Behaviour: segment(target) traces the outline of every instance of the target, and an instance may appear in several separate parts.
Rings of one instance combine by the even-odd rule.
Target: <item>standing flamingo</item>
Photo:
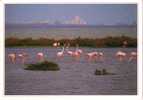
[[[72,56],[74,55],[74,51],[69,50],[70,45],[69,42],[66,48],[67,55],[68,53],[71,57]]]
[[[129,61],[132,61],[133,59],[137,59],[137,52],[134,52],[134,51],[130,53],[130,56]]]
[[[99,52],[92,52],[85,54],[89,57],[88,58],[89,61],[95,59],[93,58],[97,59],[98,53]]]
[[[103,56],[104,56],[103,52],[98,52],[98,57],[100,61],[103,61]]]
[[[44,54],[42,52],[38,52],[37,55],[37,57],[39,61],[43,61],[44,59]]]
[[[11,53],[9,55],[8,53],[8,58],[9,58],[11,62],[12,60],[12,63],[15,63],[16,59],[16,54],[15,53]]]
[[[18,56],[21,60],[23,64],[24,64],[28,56],[28,54],[24,52],[19,54],[18,55]]]
[[[69,47],[67,47],[66,50],[67,54],[70,54],[68,55],[73,56],[74,54],[74,52],[69,50]]]
[[[120,51],[119,51],[116,53],[116,55],[120,62],[121,61],[128,55],[124,52]]]
[[[74,58],[78,60],[80,57],[80,56],[83,52],[80,48],[79,50],[79,45],[77,43],[76,48],[76,49],[74,53],[73,52],[73,56],[76,57]]]
[[[80,53],[78,51],[74,51],[76,52],[73,52],[73,58],[74,56],[77,61],[80,57]]]
[[[67,53],[72,56],[75,57],[76,61],[77,60],[81,57],[79,56],[84,52],[82,50],[78,48],[79,46],[77,44],[75,51],[71,51],[67,50]]]
[[[63,51],[57,52],[57,57],[62,57],[64,54],[64,46],[62,50]]]
[[[74,52],[78,52],[80,54],[84,53],[83,52],[80,48],[79,50],[79,45],[77,43],[76,47],[76,51]]]

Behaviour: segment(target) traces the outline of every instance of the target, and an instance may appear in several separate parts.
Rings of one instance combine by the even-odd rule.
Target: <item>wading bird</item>
[[[98,59],[101,61],[103,61],[103,56],[104,56],[103,52],[98,52]]]
[[[83,52],[81,49],[80,50],[78,45],[76,45],[76,47],[75,51],[70,51],[69,48],[69,44],[67,48],[66,47],[67,54],[68,54],[73,57],[77,60],[81,57],[80,56]]]
[[[74,51],[80,54],[84,53],[83,52],[80,48],[79,50],[79,45],[77,43],[76,47],[76,51]]]
[[[9,56],[8,57],[12,63],[15,63],[16,59],[16,53],[11,53],[7,55]]]
[[[116,55],[120,62],[121,61],[128,55],[124,52],[120,51],[119,51],[116,53]]]
[[[44,59],[44,54],[42,52],[38,52],[37,55],[37,57],[39,61],[43,61]]]
[[[20,58],[22,63],[24,64],[28,56],[28,54],[24,52],[23,52],[19,54],[18,55],[19,59]]]
[[[131,61],[135,59],[136,61],[137,57],[137,52],[134,52],[134,51],[130,53],[129,61]]]
[[[65,50],[64,45],[62,49],[60,52],[57,52],[57,57],[62,57],[64,54],[64,48]]]
[[[90,61],[94,59],[97,60],[98,52],[91,52],[86,54],[88,57],[89,62]]]
[[[74,51],[69,50],[70,45],[69,42],[66,48],[66,51],[68,55],[73,56],[74,56]]]

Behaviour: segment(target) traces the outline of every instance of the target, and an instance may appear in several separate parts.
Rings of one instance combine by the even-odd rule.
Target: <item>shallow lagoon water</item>
[[[118,50],[122,50],[128,54],[132,51],[136,51],[136,48],[85,48],[81,48],[84,52],[101,51],[104,53],[104,61],[91,61],[89,62],[84,54],[83,54],[79,60],[76,60],[66,54],[63,58],[57,58],[55,53],[61,50],[61,48],[42,48],[38,47],[40,48],[6,48],[5,57],[5,94],[8,95],[136,95],[137,93],[137,61],[135,60],[129,63],[128,59],[123,60],[125,61],[120,62],[116,59],[115,54]],[[24,70],[25,65],[21,63],[19,59],[18,58],[16,62],[17,63],[13,64],[8,60],[7,54],[10,53],[17,52],[15,53],[20,53],[23,51],[27,52],[30,56],[27,62],[25,63],[30,63],[37,62],[36,55],[37,52],[42,52],[45,54],[45,58],[48,60],[56,62],[59,66],[60,67],[60,71],[32,71]],[[111,72],[115,73],[115,75],[101,75],[103,76],[94,75],[94,72],[97,68],[100,69],[104,68]],[[70,50],[74,50],[74,48],[70,48]]]

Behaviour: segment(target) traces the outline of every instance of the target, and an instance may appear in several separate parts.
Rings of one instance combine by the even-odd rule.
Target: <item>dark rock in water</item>
[[[94,74],[97,75],[114,75],[116,74],[112,73],[109,72],[105,69],[100,70],[96,69]]]
[[[96,68],[95,75],[101,75],[101,71],[97,69]]]
[[[102,69],[102,75],[107,75],[108,73],[106,69]]]
[[[27,68],[26,66],[25,70],[36,70],[39,71],[37,70],[42,71],[48,71],[46,70],[51,71],[55,71],[60,70],[60,69],[56,63],[47,61],[42,61],[44,62],[40,62],[33,64],[27,64]]]

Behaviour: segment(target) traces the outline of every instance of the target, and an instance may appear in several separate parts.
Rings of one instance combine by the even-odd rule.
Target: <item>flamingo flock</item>
[[[99,61],[103,61],[104,55],[104,53],[102,52],[92,51],[94,52],[83,52],[83,50],[81,49],[79,49],[79,45],[76,45],[76,46],[75,50],[69,50],[69,45],[66,46],[64,45],[61,50],[62,51],[58,51],[56,54],[57,58],[65,57],[63,56],[66,54],[78,60],[78,58],[79,60],[81,55],[82,55],[86,56],[88,61],[93,61],[91,60]],[[128,60],[129,62],[137,59],[137,52],[135,51],[133,51],[127,54],[127,53],[120,50],[116,52],[115,57],[116,57],[118,61],[122,61],[128,58]],[[20,59],[23,64],[25,63],[29,55],[30,54],[25,53],[27,52],[21,52],[23,53],[15,54],[17,53],[12,53],[8,54],[8,56],[9,60],[13,63],[15,63],[16,59]],[[39,61],[44,61],[45,59],[45,54],[42,52],[38,52],[36,55],[36,57],[38,60]],[[53,44],[53,47],[58,47],[61,45],[59,44],[61,43],[57,42]]]

